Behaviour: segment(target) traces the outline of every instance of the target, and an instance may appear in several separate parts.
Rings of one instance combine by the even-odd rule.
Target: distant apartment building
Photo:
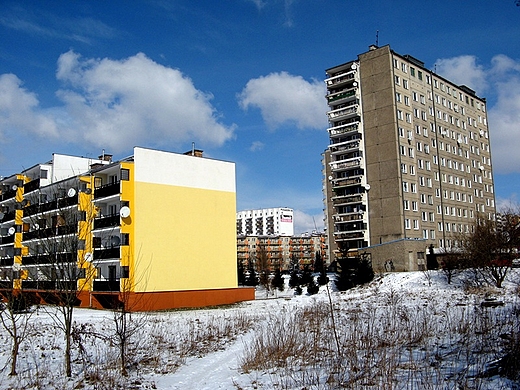
[[[44,302],[59,299],[60,289],[77,289],[80,306],[108,308],[120,304],[121,292],[127,293],[129,310],[151,310],[226,304],[254,298],[254,289],[238,288],[236,262],[236,208],[235,167],[233,163],[203,158],[201,151],[179,154],[136,147],[133,156],[114,162],[108,154],[95,159],[54,154],[51,161],[37,165],[0,180],[0,291],[20,290]],[[207,232],[201,241],[200,231]]]
[[[277,235],[267,236],[238,236],[237,241],[237,253],[238,261],[247,266],[250,262],[255,260],[261,247],[265,252],[270,262],[271,268],[279,267],[283,270],[290,270],[293,259],[297,261],[300,266],[307,265],[313,265],[316,257],[316,253],[320,253],[325,263],[327,263],[325,245],[325,234],[316,232],[309,234],[305,234],[293,236],[281,236]]]
[[[469,87],[455,84],[426,68],[423,62],[409,55],[401,55],[386,47],[371,46],[369,50],[353,60],[326,70],[326,77],[330,145],[323,154],[324,176],[325,219],[330,259],[356,256],[360,249],[371,255],[375,270],[379,270],[391,262],[396,270],[416,270],[425,268],[425,257],[429,250],[441,252],[457,245],[457,234],[469,232],[478,215],[494,218],[495,204],[486,100],[480,97]]]
[[[318,251],[323,257],[326,255],[324,234],[315,232],[298,235],[294,235],[293,209],[283,207],[279,208],[271,208],[239,211],[236,215],[237,237],[237,254],[238,260],[247,265],[250,261],[255,259],[259,248],[265,250],[272,266],[279,266],[284,270],[289,269],[292,256],[298,260],[300,264],[313,264]]]
[[[271,208],[239,211],[236,216],[237,235],[256,236],[270,235],[291,236],[294,234],[293,214],[293,209],[280,207],[281,208]]]

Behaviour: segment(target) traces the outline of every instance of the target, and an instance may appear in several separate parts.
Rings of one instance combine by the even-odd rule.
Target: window
[[[401,110],[397,110],[397,116],[399,120],[403,120],[403,112]]]
[[[413,193],[417,193],[417,187],[416,183],[411,183],[411,192]]]
[[[129,266],[121,266],[121,271],[120,269],[121,274],[121,278],[129,278]]]
[[[404,137],[404,129],[401,127],[398,128],[399,135],[400,137]]]
[[[408,148],[408,156],[412,158],[414,157],[414,149],[412,148]]]
[[[418,71],[418,78],[419,80],[423,80],[423,75],[422,71]]]
[[[400,146],[400,151],[401,155],[406,155],[406,150],[405,146],[401,145]]]
[[[403,192],[409,192],[409,189],[408,182],[403,181]]]
[[[404,211],[405,210],[410,210],[409,203],[409,201],[407,200],[403,200]]]
[[[399,76],[395,76],[395,83],[396,85],[400,85],[400,78]]]
[[[398,68],[399,66],[398,60],[394,58],[393,60],[393,64],[394,68]]]
[[[407,230],[411,229],[410,221],[411,220],[407,218],[406,220],[405,218],[405,229],[409,229]]]
[[[403,80],[403,87],[406,89],[408,89],[408,80],[404,79]]]
[[[405,163],[401,163],[401,172],[403,173],[407,173],[407,165]]]
[[[419,220],[414,219],[413,222],[414,226],[414,230],[418,230],[419,228]]]
[[[402,62],[401,67],[402,70],[405,74],[407,71],[407,64],[403,63]]]
[[[129,169],[126,169],[122,168],[120,173],[121,177],[121,180],[127,181],[131,179],[130,178]]]
[[[410,100],[408,96],[406,96],[405,95],[404,100],[406,106],[410,106]]]
[[[411,67],[410,68],[410,72],[411,76],[415,77],[415,68]]]
[[[401,103],[402,101],[401,93],[396,92],[396,102]]]
[[[409,168],[409,170],[411,175],[415,175],[415,167],[414,165],[410,165]]]
[[[47,179],[48,177],[48,170],[44,169],[41,169],[40,172],[40,179]]]
[[[417,201],[412,201],[412,210],[414,211],[418,211],[418,205]]]

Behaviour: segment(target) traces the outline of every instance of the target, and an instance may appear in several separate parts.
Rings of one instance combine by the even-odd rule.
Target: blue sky
[[[324,77],[324,69],[354,59],[374,43],[379,30],[379,46],[389,44],[397,53],[413,55],[443,76],[472,88],[487,99],[497,204],[519,203],[520,183],[520,11],[513,0],[480,1],[440,1],[256,0],[192,1],[188,0],[108,1],[0,1],[0,174],[5,176],[50,159],[53,152],[96,157],[104,150],[118,159],[130,155],[135,145],[177,152],[189,151],[193,142],[209,157],[236,162],[237,174],[237,209],[291,206],[295,211],[295,232],[323,229],[321,154],[328,145]]]

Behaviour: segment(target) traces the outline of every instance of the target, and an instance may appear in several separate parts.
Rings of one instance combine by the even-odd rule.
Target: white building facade
[[[236,213],[237,229],[237,236],[267,236],[271,235],[284,236],[294,236],[293,213],[293,209],[284,207],[272,208],[240,211]]]

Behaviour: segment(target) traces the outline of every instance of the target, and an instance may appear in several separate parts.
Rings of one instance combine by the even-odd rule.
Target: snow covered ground
[[[98,310],[75,309],[73,375],[71,379],[64,378],[63,337],[49,312],[52,308],[38,308],[29,319],[33,331],[21,346],[17,377],[9,377],[10,340],[4,328],[0,328],[0,389],[113,389],[117,388],[140,389],[325,389],[344,388],[367,389],[454,389],[458,388],[499,389],[520,388],[518,383],[492,370],[493,364],[507,352],[508,342],[519,329],[518,269],[513,271],[503,289],[469,286],[470,275],[457,275],[449,286],[442,272],[387,273],[366,286],[342,292],[330,290],[330,301],[326,286],[321,287],[318,294],[295,296],[291,290],[269,294],[259,288],[256,300],[222,308],[132,314],[132,321],[137,327],[130,346],[129,377],[120,377],[112,313]],[[504,303],[495,307],[481,307],[485,300]]]

